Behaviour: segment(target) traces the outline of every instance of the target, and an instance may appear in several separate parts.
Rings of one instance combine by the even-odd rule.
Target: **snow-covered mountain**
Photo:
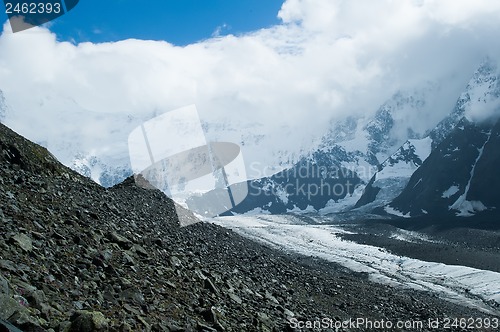
[[[75,118],[83,119],[81,123],[81,129],[76,132],[60,132],[58,136],[51,137],[46,141],[38,143],[48,148],[59,160],[72,169],[104,186],[109,187],[121,182],[132,174],[128,152],[128,134],[143,120],[126,114],[114,113],[97,113],[75,107],[66,114],[61,114],[61,122],[71,121]],[[108,135],[113,135],[113,140],[99,146],[99,141]],[[109,123],[114,123],[118,129],[111,132],[105,127]]]
[[[445,213],[452,210],[457,211],[459,216],[470,216],[487,208],[481,201],[467,199],[469,183],[473,178],[471,173],[480,159],[496,158],[494,153],[488,150],[486,155],[483,154],[483,146],[494,131],[492,123],[500,116],[500,82],[497,66],[491,59],[487,59],[477,70],[458,99],[453,111],[444,119],[423,139],[409,141],[383,164],[367,186],[356,206],[369,210],[380,206],[390,214],[408,217],[428,214]],[[485,181],[482,186],[478,185],[474,188],[480,197],[490,191],[489,181]],[[487,146],[499,148],[493,141]],[[499,206],[494,201],[489,207]],[[392,198],[394,201],[386,205]],[[408,150],[412,153],[403,153]]]
[[[143,119],[116,111],[107,113],[97,112],[86,109],[73,99],[48,91],[46,96],[40,99],[38,108],[30,112],[23,112],[7,109],[8,101],[8,96],[4,97],[0,90],[0,115],[7,113],[5,117],[5,124],[26,136],[33,141],[49,150],[62,163],[85,176],[92,178],[95,182],[108,187],[120,182],[132,174],[128,152],[127,139],[131,130],[141,123]],[[46,117],[45,114],[53,113],[54,108],[66,110],[57,114],[57,121]],[[33,123],[37,123],[43,130],[33,130]],[[114,130],[109,130],[109,123],[114,123]],[[74,125],[75,121],[78,125]]]
[[[456,133],[457,128],[463,127],[462,135],[474,136],[475,128],[484,128],[479,124],[500,113],[500,83],[497,64],[493,59],[487,59],[472,76],[450,113],[443,120],[435,116],[444,112],[435,110],[442,83],[424,83],[417,89],[408,89],[397,92],[374,112],[359,112],[372,115],[353,115],[331,121],[329,129],[311,151],[305,150],[307,143],[290,151],[283,137],[293,137],[295,128],[281,127],[274,133],[264,132],[258,123],[247,123],[243,130],[237,119],[217,122],[203,122],[203,128],[208,141],[233,141],[254,155],[265,149],[266,155],[259,162],[260,167],[247,169],[250,194],[234,211],[240,213],[256,210],[271,213],[280,213],[290,211],[318,211],[324,213],[332,213],[356,209],[362,212],[383,211],[394,214],[410,216],[447,210],[441,207],[434,209],[428,202],[417,207],[419,200],[412,198],[412,207],[405,205],[415,192],[411,190],[415,176],[422,173],[422,181],[429,177],[428,187],[435,185],[432,172],[424,173],[432,159],[439,159],[438,149],[457,149],[455,158],[462,163],[461,168],[469,170],[474,161],[473,154],[461,156],[467,149],[467,140]],[[80,119],[79,132],[65,132],[58,129],[58,135],[48,139],[35,137],[29,137],[49,149],[63,163],[105,186],[112,186],[131,174],[127,143],[128,134],[141,123],[156,116],[156,111],[137,117],[127,116],[120,112],[110,113],[96,113],[82,108],[73,99],[48,97],[40,101],[40,110],[33,114],[33,121],[42,120],[44,111],[53,108],[68,110],[59,117],[61,123]],[[488,209],[487,199],[470,200],[474,192],[480,192],[479,182],[465,193],[465,186],[451,184],[446,188],[436,187],[440,192],[437,202],[445,201],[462,215],[480,210],[482,206],[472,202],[479,201]],[[0,90],[0,120],[5,119],[11,125],[26,123],[25,119],[16,119],[15,112],[6,117],[7,103]],[[100,135],[113,136],[113,144],[98,146]],[[113,133],[106,132],[105,123],[117,124]],[[464,146],[453,146],[452,132],[459,145],[463,140]],[[458,193],[465,194],[463,201],[456,201]],[[485,141],[471,142],[476,150],[480,148],[477,144]],[[273,164],[267,159],[269,155],[278,161]],[[56,129],[59,123],[48,123]],[[452,175],[464,177],[466,172]],[[276,142],[275,146],[269,146],[269,142]],[[476,129],[482,132],[487,129]]]
[[[451,214],[464,217],[471,216],[483,211],[500,208],[500,202],[496,190],[500,184],[500,180],[497,173],[500,168],[500,121],[476,124],[464,118],[456,127],[432,152],[419,169],[415,171],[406,187],[399,196],[392,201],[388,206],[390,212],[398,211],[405,215],[414,217],[428,214],[433,215]]]
[[[433,147],[435,147],[446,138],[446,137],[457,125],[464,117],[472,121],[482,121],[490,117],[498,116],[498,111],[500,108],[500,75],[497,62],[490,58],[487,58],[474,73],[463,92],[458,99],[454,108],[446,118],[441,121],[429,134],[433,141]]]
[[[244,200],[230,211],[237,213],[243,213],[251,211],[259,212],[280,213],[306,211],[314,211],[323,208],[328,204],[332,204],[352,195],[355,189],[361,181],[355,172],[343,167],[340,162],[331,159],[329,155],[318,151],[311,159],[303,158],[291,168],[286,169],[271,176],[247,181],[248,189],[248,194]],[[204,195],[193,197],[187,201],[188,206],[197,206],[200,199],[204,199]]]
[[[75,155],[70,165],[70,168],[85,176],[90,178],[105,187],[110,187],[121,182],[132,174],[130,163],[128,156],[120,154],[113,156],[114,155],[104,157],[91,154],[85,155],[81,153]]]
[[[497,67],[494,61],[487,58],[473,75],[463,92],[459,97],[453,110],[433,128],[424,133],[414,131],[411,127],[407,128],[409,139],[392,155],[379,165],[379,169],[370,180],[355,207],[369,210],[387,204],[401,193],[408,183],[412,175],[422,164],[430,154],[443,140],[447,138],[450,134],[465,117],[474,118],[474,112],[484,104],[489,105],[495,105],[495,100],[499,100],[500,92],[498,81]],[[418,104],[422,102],[411,98],[399,98],[398,102],[404,105],[405,101]],[[400,215],[389,207],[386,210]]]
[[[406,142],[392,155],[379,165],[379,169],[366,186],[361,197],[356,203],[355,208],[363,207],[363,210],[368,210],[389,203],[403,191],[413,173],[419,168],[429,155],[431,151],[432,140],[428,137],[421,139],[411,139]]]
[[[344,211],[354,208],[362,212],[382,211],[389,214],[410,216],[435,212],[432,208],[424,204],[418,211],[405,208],[398,209],[404,200],[405,194],[414,183],[410,181],[434,151],[445,141],[459,144],[460,139],[453,134],[457,129],[469,123],[472,127],[486,118],[496,114],[495,107],[500,99],[500,93],[497,67],[494,61],[487,58],[473,75],[448,116],[437,123],[416,121],[418,117],[425,117],[429,110],[425,107],[439,89],[430,83],[425,89],[397,93],[377,110],[373,118],[356,118],[352,116],[332,124],[331,129],[323,138],[318,149],[304,157],[291,168],[271,176],[249,181],[250,196],[232,211],[239,213],[251,211],[278,213],[290,211],[319,211],[325,213],[332,213]],[[316,188],[322,185],[327,178],[320,179],[310,176],[310,171],[300,173],[300,169],[323,169],[325,174],[331,174],[333,170],[348,176],[336,178],[338,188],[355,185],[348,190],[344,190],[342,196],[315,190],[302,192],[302,188]],[[466,215],[464,204],[470,209],[470,200],[463,200],[461,215]],[[462,168],[466,169],[474,162],[464,157]],[[427,186],[432,187],[436,182],[431,179]],[[455,188],[451,185],[441,191],[440,195],[449,188]],[[444,173],[448,167],[457,167],[453,165],[447,165],[443,169]],[[461,175],[448,172],[449,177]],[[453,147],[459,151],[465,151],[465,148]],[[413,204],[413,200],[407,200]]]
[[[414,114],[429,112],[426,108],[428,99],[433,98],[432,92],[437,92],[428,85],[423,89],[396,93],[376,111],[373,117],[358,117],[350,116],[340,121],[332,122],[330,129],[322,139],[317,149],[307,154],[292,166],[273,175],[248,180],[249,194],[245,200],[231,211],[239,214],[251,211],[274,213],[319,211],[323,213],[344,211],[354,207],[362,195],[363,190],[375,173],[384,165],[396,161],[391,154],[407,140],[412,139],[418,151],[412,146],[406,148],[422,156],[416,163],[421,164],[430,151],[430,138],[421,142],[417,140],[430,130],[429,125],[412,128]],[[406,183],[400,181],[397,193],[401,192],[416,166],[404,173]],[[195,197],[190,201],[195,206],[199,205],[200,197]],[[391,177],[389,172],[385,177]]]
[[[422,138],[435,125],[430,121],[417,121],[419,114],[424,117],[433,112],[430,102],[435,98],[439,90],[429,83],[418,89],[397,92],[390,99],[380,106],[373,117],[349,117],[344,120],[333,123],[330,130],[323,139],[319,150],[327,152],[333,148],[339,147],[352,157],[358,157],[359,161],[363,160],[376,169],[385,160],[407,140]],[[370,171],[360,175],[368,181],[374,173]],[[363,165],[359,162],[356,166]]]

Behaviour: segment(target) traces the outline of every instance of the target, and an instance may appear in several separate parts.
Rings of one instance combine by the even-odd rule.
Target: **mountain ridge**
[[[449,115],[436,124],[434,128],[416,133],[407,128],[407,140],[381,161],[381,152],[389,152],[395,141],[391,133],[395,124],[391,109],[408,107],[404,103],[409,101],[411,110],[417,110],[425,105],[425,101],[400,93],[394,95],[392,100],[385,103],[380,107],[373,119],[368,121],[349,117],[335,125],[325,137],[318,150],[304,158],[313,164],[318,162],[326,167],[334,165],[355,171],[361,180],[355,183],[356,188],[343,197],[335,197],[330,201],[324,198],[316,201],[329,202],[322,209],[317,203],[312,210],[308,206],[297,209],[287,209],[286,211],[321,211],[332,213],[340,212],[352,209],[369,212],[377,212],[385,215],[389,213],[396,217],[426,214],[435,211],[423,205],[418,211],[405,209],[401,212],[393,207],[400,205],[402,200],[399,196],[405,197],[404,191],[407,186],[416,185],[409,180],[436,148],[454,132],[456,128],[468,123],[479,123],[488,121],[479,117],[476,110],[486,105],[493,105],[489,117],[495,119],[500,109],[500,82],[496,63],[488,57],[473,74],[464,91],[460,95]],[[246,205],[246,212],[256,208],[273,213],[263,201],[252,205]],[[468,204],[469,209],[484,210],[480,204],[464,200],[464,204]],[[280,186],[269,177],[262,181],[267,187]],[[245,212],[240,207],[238,213]],[[498,102],[499,108],[494,108]],[[476,185],[475,191],[480,191]]]

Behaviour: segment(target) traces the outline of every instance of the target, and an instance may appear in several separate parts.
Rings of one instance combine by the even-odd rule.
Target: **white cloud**
[[[214,123],[230,122],[234,130],[225,132],[226,139],[236,140],[251,137],[258,143],[244,146],[246,160],[270,162],[279,150],[299,151],[324,132],[330,120],[350,114],[370,114],[397,90],[417,88],[431,83],[440,85],[440,98],[435,98],[421,118],[432,123],[448,112],[479,62],[487,55],[497,58],[500,53],[496,40],[500,25],[500,3],[495,1],[409,0],[353,1],[287,0],[278,14],[284,24],[240,36],[220,36],[184,47],[177,47],[166,42],[135,40],[99,44],[85,43],[76,45],[57,41],[55,35],[41,27],[13,34],[6,23],[0,42],[0,85],[14,113],[7,122],[24,135],[60,150],[62,142],[72,141],[70,148],[107,153],[114,150],[126,152],[126,137],[133,127],[157,114],[195,103],[203,118]]]
[[[486,20],[491,24],[496,24],[500,10],[500,2],[496,1],[486,0],[426,0],[422,1],[422,6],[427,15],[438,22],[453,25],[471,25],[484,24]]]

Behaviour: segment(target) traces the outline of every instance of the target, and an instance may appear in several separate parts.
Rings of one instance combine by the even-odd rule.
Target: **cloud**
[[[220,37],[223,33],[223,32],[231,29],[231,27],[225,23],[223,23],[223,24],[216,27],[212,34],[212,37]]]
[[[62,159],[68,159],[75,150],[105,155],[126,153],[126,137],[134,127],[158,114],[187,105],[196,104],[202,118],[214,128],[208,132],[209,138],[240,142],[245,139],[244,155],[248,162],[277,163],[280,159],[295,158],[303,150],[307,150],[327,128],[330,122],[348,115],[370,115],[399,89],[417,89],[431,84],[439,86],[439,97],[431,98],[420,119],[427,119],[419,127],[431,126],[450,110],[478,64],[487,55],[498,60],[500,52],[496,40],[500,25],[500,5],[494,1],[419,0],[382,1],[362,0],[357,1],[287,0],[277,14],[283,24],[238,36],[219,36],[180,48],[165,41],[126,40],[112,43],[87,43],[75,44],[58,41],[55,35],[45,28],[36,28],[13,35],[6,23],[0,39],[0,86],[13,110],[6,122],[30,138],[53,147]]]

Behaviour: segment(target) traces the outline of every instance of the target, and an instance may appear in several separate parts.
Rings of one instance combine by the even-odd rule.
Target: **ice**
[[[396,286],[433,292],[445,299],[490,313],[500,314],[498,309],[486,302],[493,301],[500,304],[500,273],[461,266],[449,265],[433,262],[428,262],[392,254],[383,249],[376,247],[343,240],[335,234],[346,233],[341,227],[328,225],[313,225],[305,224],[299,217],[291,216],[236,216],[234,217],[220,217],[210,221],[214,223],[229,228],[242,235],[276,248],[309,256],[315,256],[329,261],[338,263],[354,271],[369,273],[371,280]],[[404,236],[416,238],[415,234],[408,233]]]

